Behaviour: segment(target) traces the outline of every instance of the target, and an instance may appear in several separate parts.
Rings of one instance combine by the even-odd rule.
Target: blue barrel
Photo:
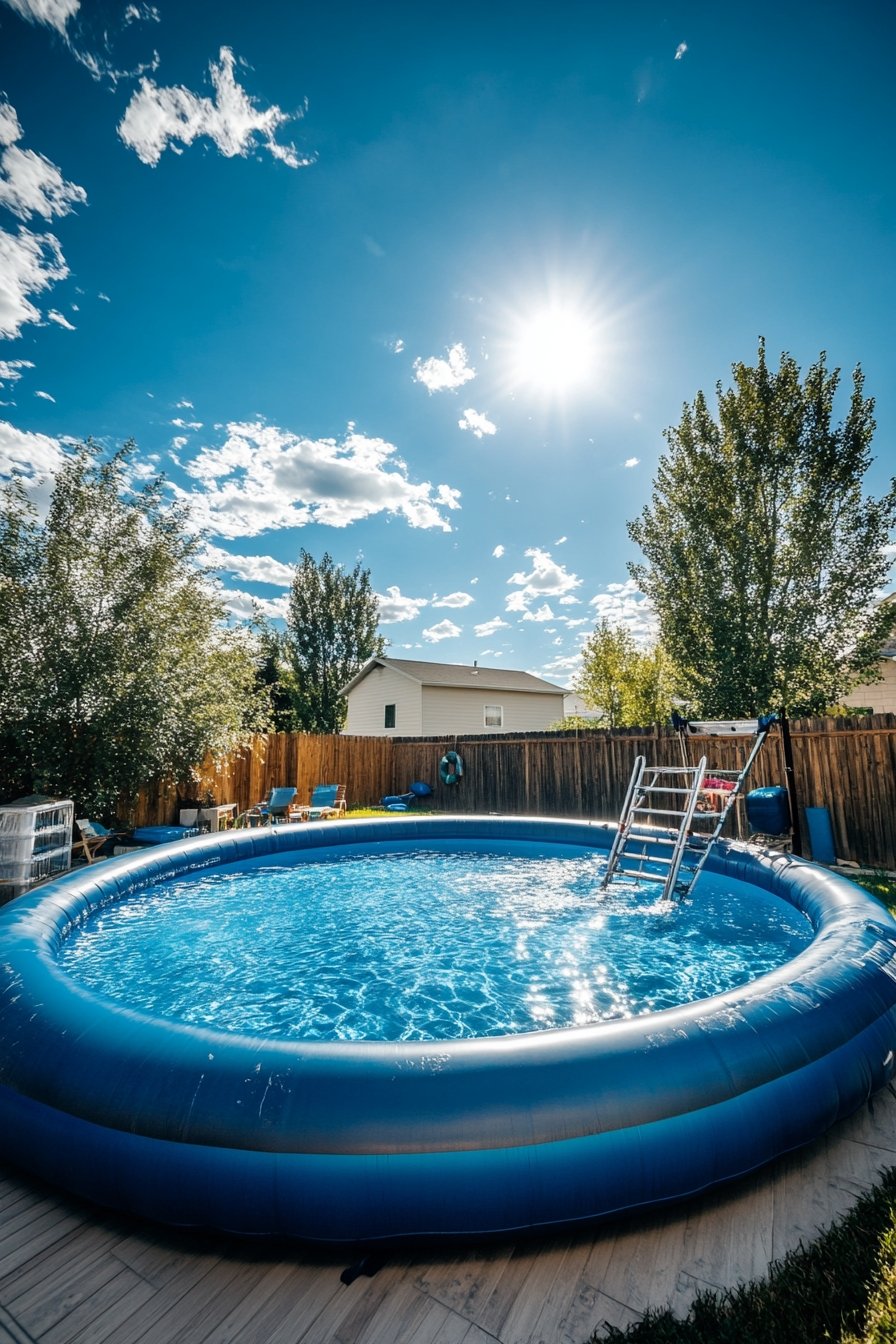
[[[769,786],[752,789],[746,796],[747,817],[751,833],[759,833],[771,835],[782,835],[790,830],[790,813],[787,789],[782,786]]]

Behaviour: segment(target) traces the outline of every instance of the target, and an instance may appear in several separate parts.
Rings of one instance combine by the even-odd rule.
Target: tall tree
[[[821,712],[873,668],[893,617],[874,600],[887,580],[890,564],[884,550],[896,520],[896,480],[878,501],[863,491],[874,427],[872,399],[864,397],[862,369],[855,369],[846,417],[836,426],[831,423],[840,370],[828,371],[824,351],[802,381],[797,363],[785,352],[776,373],[767,367],[764,341],[760,341],[756,367],[735,363],[731,389],[717,385],[718,417],[713,418],[702,391],[683,411],[679,425],[666,431],[668,451],[660,458],[650,504],[628,528],[647,560],[629,569],[656,608],[662,642],[681,674],[681,689],[695,712],[708,716],[751,716],[774,709],[790,714]]]
[[[210,751],[223,753],[266,722],[266,698],[255,689],[255,649],[245,631],[226,629],[222,604],[195,560],[199,544],[182,510],[166,506],[161,478],[135,489],[129,468],[134,446],[129,444],[109,458],[90,441],[69,456],[57,474],[46,519],[42,521],[19,483],[0,490],[0,790],[5,797],[33,791],[72,798],[87,815],[111,815],[143,786],[164,777],[184,778]]]
[[[319,563],[303,548],[290,591],[286,621],[285,647],[294,673],[297,717],[300,727],[309,732],[338,733],[343,725],[347,707],[340,691],[370,658],[383,653],[386,643],[378,633],[378,604],[370,584],[369,572],[358,562],[352,571],[344,571],[326,552]]]
[[[666,656],[660,645],[645,651],[640,649],[630,631],[622,625],[613,626],[603,618],[582,650],[582,666],[574,687],[591,708],[602,712],[601,722],[610,727],[643,726],[667,720],[671,711],[671,670]]]

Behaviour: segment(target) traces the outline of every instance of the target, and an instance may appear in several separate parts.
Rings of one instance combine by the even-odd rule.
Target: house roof
[[[499,669],[383,657],[374,657],[340,692],[345,696],[377,666],[393,670],[424,686],[488,690],[498,692],[526,692],[532,694],[564,695],[564,689],[526,672],[503,668]]]

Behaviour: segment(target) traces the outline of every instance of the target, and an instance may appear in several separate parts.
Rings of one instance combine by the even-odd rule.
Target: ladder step
[[[661,808],[650,806],[643,807],[636,806],[631,809],[632,814],[648,814],[669,816],[684,817],[688,814],[686,811]]]
[[[647,881],[654,883],[663,882],[663,874],[649,873],[642,870],[632,870],[617,866],[614,871],[613,877],[618,876],[627,877],[634,880]]]

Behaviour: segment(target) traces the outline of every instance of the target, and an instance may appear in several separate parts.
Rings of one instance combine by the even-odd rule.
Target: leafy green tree
[[[378,604],[370,584],[369,572],[358,562],[352,571],[344,571],[326,552],[319,563],[303,548],[289,595],[286,623],[285,647],[295,680],[296,710],[299,726],[307,732],[338,733],[344,723],[347,706],[340,692],[371,657],[384,653],[385,641],[378,633]]]
[[[286,636],[271,623],[257,608],[249,627],[258,638],[259,652],[256,674],[258,685],[269,699],[271,710],[271,728],[278,732],[300,732],[302,728],[297,707],[299,696],[294,672],[290,662]]]
[[[878,501],[862,490],[874,428],[873,401],[863,395],[863,374],[855,370],[846,417],[835,427],[831,419],[841,371],[827,369],[824,351],[802,380],[796,362],[785,352],[776,373],[767,367],[764,341],[760,341],[756,367],[734,364],[732,388],[717,387],[718,415],[714,419],[702,392],[683,411],[679,425],[666,431],[668,451],[660,458],[650,503],[628,529],[647,561],[629,568],[657,611],[662,646],[676,663],[690,711],[710,717],[750,717],[774,709],[790,714],[819,713],[873,670],[894,615],[874,602],[890,571],[884,549],[896,520],[896,480]]]
[[[184,511],[166,505],[161,478],[135,489],[130,470],[131,442],[107,460],[99,446],[88,440],[65,460],[56,478],[46,519],[42,521],[18,482],[0,491],[0,789],[5,797],[34,791],[73,798],[84,814],[110,816],[127,807],[141,787],[165,777],[186,778],[209,752],[222,753],[236,745],[248,731],[266,727],[266,699],[255,690],[256,647],[245,630],[226,629],[222,604],[195,559],[200,541],[188,528]]]
[[[590,707],[602,713],[601,724],[609,727],[642,726],[667,720],[671,712],[671,671],[667,657],[660,646],[647,650],[639,649],[631,632],[622,625],[614,626],[603,618],[583,648],[583,664],[574,687]]]

